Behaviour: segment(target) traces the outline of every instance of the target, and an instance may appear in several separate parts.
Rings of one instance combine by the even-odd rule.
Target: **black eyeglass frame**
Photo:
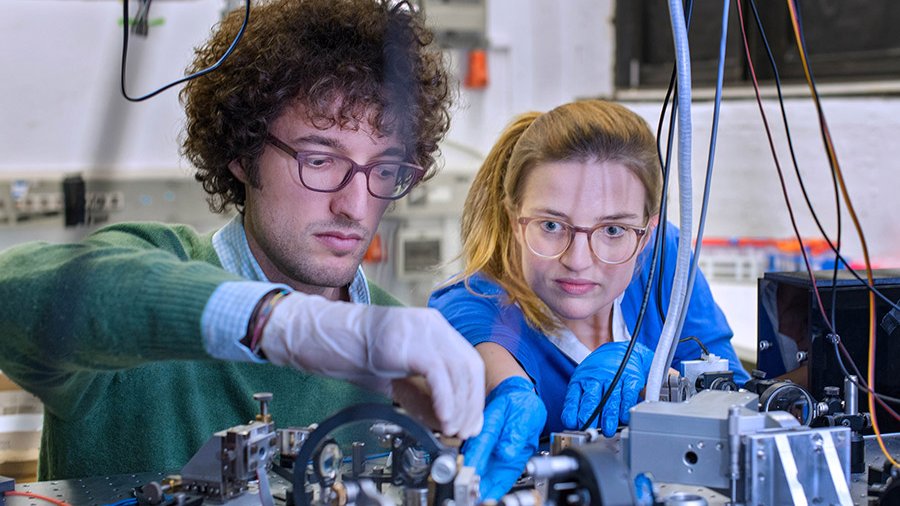
[[[620,265],[626,263],[635,257],[640,247],[641,240],[646,234],[649,228],[649,222],[645,226],[641,227],[615,222],[607,222],[598,224],[592,227],[581,227],[573,225],[561,220],[545,217],[519,217],[517,221],[521,227],[523,240],[530,251],[541,258],[554,259],[558,258],[565,254],[571,246],[577,233],[585,233],[588,239],[588,246],[593,256],[602,262],[609,265]],[[609,261],[599,256],[594,250],[591,237],[596,230],[609,226],[618,226],[634,232],[636,236],[636,240],[634,250],[624,259],[620,261],[614,262]],[[559,224],[565,228],[568,233],[568,239],[564,248],[556,255],[549,256],[538,253],[527,240],[527,236],[526,229],[528,224],[538,220],[552,221]]]
[[[309,190],[324,193],[335,193],[346,187],[356,174],[360,172],[365,175],[367,191],[373,197],[385,200],[397,200],[407,195],[424,176],[426,171],[421,166],[406,162],[395,162],[377,161],[364,165],[360,165],[348,157],[335,153],[319,151],[298,151],[276,137],[269,133],[265,141],[294,158],[298,165],[297,172],[300,184]],[[303,168],[306,158],[313,155],[323,155],[349,162],[351,167],[336,188],[330,189],[313,188],[303,179]],[[370,184],[370,174],[373,169],[384,164],[406,167],[413,170],[413,176],[409,185],[402,193],[389,197],[375,194],[372,190]]]

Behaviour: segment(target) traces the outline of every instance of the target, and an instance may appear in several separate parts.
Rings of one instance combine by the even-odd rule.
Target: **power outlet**
[[[112,191],[107,194],[107,207],[109,211],[117,212],[125,210],[125,199],[124,192],[120,191]]]
[[[30,192],[15,201],[15,206],[16,214],[20,217],[29,217],[36,216],[55,215],[61,213],[63,208],[63,195],[59,192]]]
[[[86,204],[89,212],[101,213],[118,212],[125,209],[125,199],[123,191],[111,191],[107,192],[88,192],[86,195]]]

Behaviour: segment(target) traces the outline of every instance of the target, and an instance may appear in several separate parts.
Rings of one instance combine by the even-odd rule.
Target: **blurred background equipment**
[[[33,481],[36,476],[36,469],[43,419],[43,406],[37,398],[21,389],[0,372],[0,476],[10,476],[22,481]]]

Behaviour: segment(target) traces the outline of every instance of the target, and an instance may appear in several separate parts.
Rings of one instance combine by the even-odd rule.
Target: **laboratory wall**
[[[4,68],[4,78],[0,84],[0,110],[4,120],[0,124],[0,175],[7,177],[57,176],[76,171],[92,174],[143,175],[170,176],[188,173],[178,156],[178,138],[183,122],[176,87],[143,103],[130,103],[120,94],[120,74],[122,59],[122,2],[114,0],[4,0],[0,26],[0,68]],[[213,23],[219,19],[223,5],[222,0],[170,0],[153,2],[147,38],[130,36],[126,79],[129,95],[138,97],[182,76],[191,57],[193,47],[206,38]],[[137,3],[131,2],[130,17],[134,17]]]

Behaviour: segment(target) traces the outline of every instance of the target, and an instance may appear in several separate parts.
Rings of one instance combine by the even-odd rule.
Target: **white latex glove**
[[[387,307],[330,301],[322,297],[296,293],[289,294],[275,307],[263,332],[261,348],[270,362],[349,381],[390,394],[390,380],[417,375],[424,376],[430,388],[434,413],[444,434],[467,438],[479,434],[482,424],[485,394],[484,387],[484,365],[478,353],[443,317],[436,309]]]

